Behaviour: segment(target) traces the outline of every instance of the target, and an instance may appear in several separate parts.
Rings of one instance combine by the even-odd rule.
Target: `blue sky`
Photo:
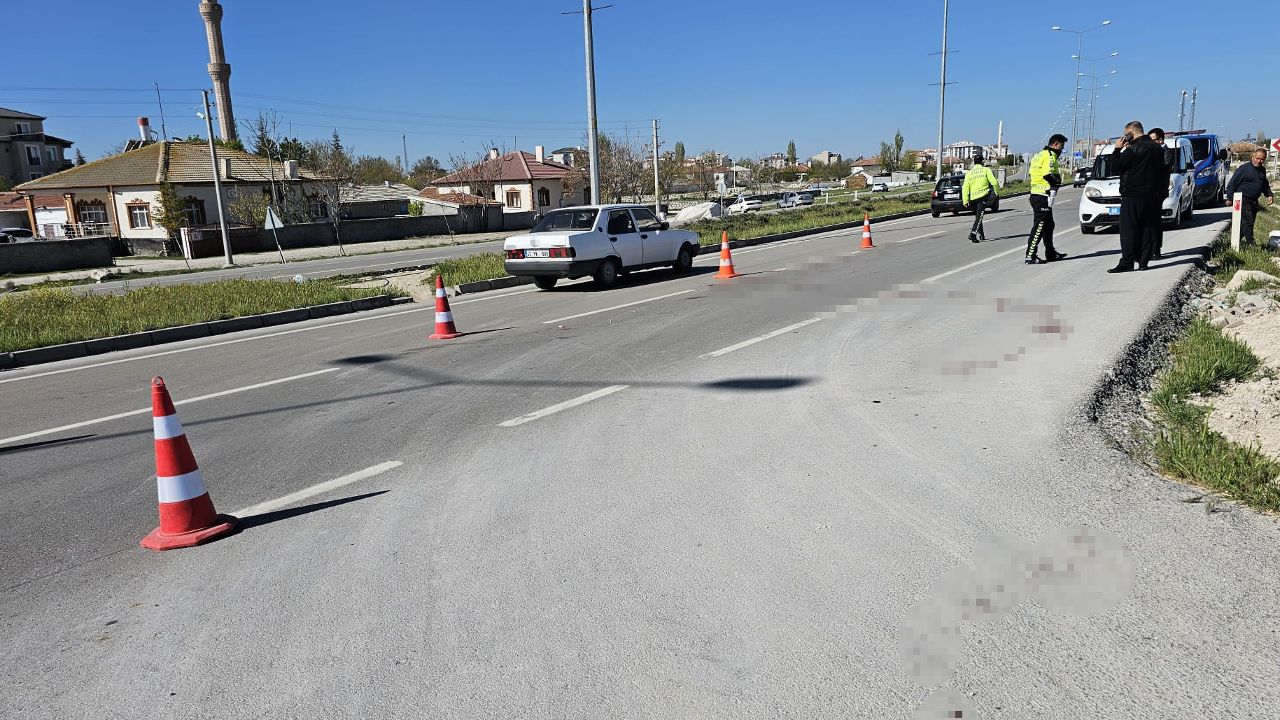
[[[245,121],[272,107],[298,138],[326,137],[336,126],[346,143],[362,154],[401,155],[401,132],[407,135],[409,157],[475,155],[491,142],[509,148],[577,144],[583,136],[585,105],[581,16],[560,14],[580,8],[580,0],[503,0],[405,3],[388,0],[281,2],[224,0],[224,28],[237,120]],[[765,2],[761,0],[596,0],[614,5],[595,14],[599,118],[604,130],[648,136],[649,118],[661,118],[665,148],[682,139],[689,153],[711,148],[739,157],[782,151],[792,139],[803,157],[828,149],[850,155],[873,152],[899,128],[912,148],[936,144],[938,61],[942,0]],[[998,122],[1004,120],[1007,141],[1018,151],[1035,150],[1068,106],[1074,85],[1076,36],[1051,32],[1052,25],[1083,29],[1110,18],[1114,24],[1085,36],[1085,57],[1121,54],[1097,65],[1098,72],[1118,70],[1098,97],[1098,135],[1114,135],[1129,118],[1177,129],[1180,90],[1199,87],[1197,125],[1238,137],[1259,130],[1280,136],[1280,94],[1268,74],[1280,67],[1280,44],[1272,41],[1274,4],[1245,0],[1209,11],[1204,3],[1169,0],[1150,16],[1107,2],[1085,0],[1069,3],[952,0],[949,78],[946,138],[994,142]],[[9,27],[57,28],[31,34],[32,45],[0,80],[0,105],[49,116],[46,131],[70,139],[91,159],[135,133],[134,116],[147,115],[160,128],[153,81],[161,86],[170,136],[204,131],[195,114],[200,88],[208,86],[207,54],[197,0],[167,0],[139,5],[146,13],[112,11],[99,0],[12,3],[5,13]],[[54,37],[58,45],[46,54],[40,44]]]

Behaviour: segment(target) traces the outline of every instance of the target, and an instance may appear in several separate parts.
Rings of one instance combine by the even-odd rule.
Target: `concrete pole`
[[[596,103],[591,0],[583,0],[584,30],[589,144],[590,185],[592,204],[600,204],[599,156]]]
[[[219,222],[224,249],[225,266],[230,267],[234,265],[228,230],[226,225],[221,182],[216,147],[213,136],[213,129],[208,90],[202,92],[204,111],[204,118],[206,122],[216,201]]]
[[[653,160],[654,177],[655,199],[655,214],[662,218],[659,167],[658,121],[655,118],[652,122],[653,144],[653,150],[652,154]]]
[[[1186,105],[1187,93],[1184,89],[1181,94],[1181,101],[1179,117],[1179,131],[1186,130],[1184,121]]]
[[[949,0],[944,0],[943,28],[942,35],[939,121],[937,154],[935,160],[935,181],[941,180],[944,158],[945,95],[947,82],[946,77]]]
[[[1074,82],[1072,133],[1068,165],[1073,177],[1076,168],[1075,161],[1075,148],[1078,143],[1079,121],[1078,105],[1080,86],[1080,71],[1083,52],[1083,33],[1078,33],[1078,51],[1076,57],[1077,61]]]

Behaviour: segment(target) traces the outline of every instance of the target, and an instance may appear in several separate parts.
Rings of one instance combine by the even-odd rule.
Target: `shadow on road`
[[[649,285],[703,275],[718,272],[718,266],[695,266],[686,273],[676,273],[669,269],[656,268],[651,270],[636,271],[620,276],[615,288],[643,287]],[[591,293],[604,291],[593,282],[586,282],[569,285],[559,286],[545,292],[552,293]]]
[[[64,438],[4,447],[0,447],[0,454],[12,452],[16,452],[49,446],[68,443],[96,437],[96,434],[86,434]]]
[[[380,490],[363,494],[319,502],[270,512],[238,519],[235,534],[265,525],[335,507],[386,494],[389,490]]]

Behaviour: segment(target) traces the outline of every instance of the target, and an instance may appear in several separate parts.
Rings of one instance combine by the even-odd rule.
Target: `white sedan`
[[[755,198],[750,198],[743,196],[739,196],[736,201],[725,208],[725,212],[729,214],[744,214],[748,212],[761,210],[763,206],[762,202]]]

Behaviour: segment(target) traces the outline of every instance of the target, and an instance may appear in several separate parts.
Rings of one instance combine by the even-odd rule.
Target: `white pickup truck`
[[[559,279],[592,276],[599,287],[606,288],[613,286],[621,274],[632,270],[668,266],[681,273],[689,271],[699,251],[698,234],[688,231],[670,228],[669,224],[658,219],[650,208],[639,205],[601,205],[557,209],[546,214],[528,233],[511,237],[504,241],[504,268],[512,276],[532,276],[538,289],[551,290]]]

